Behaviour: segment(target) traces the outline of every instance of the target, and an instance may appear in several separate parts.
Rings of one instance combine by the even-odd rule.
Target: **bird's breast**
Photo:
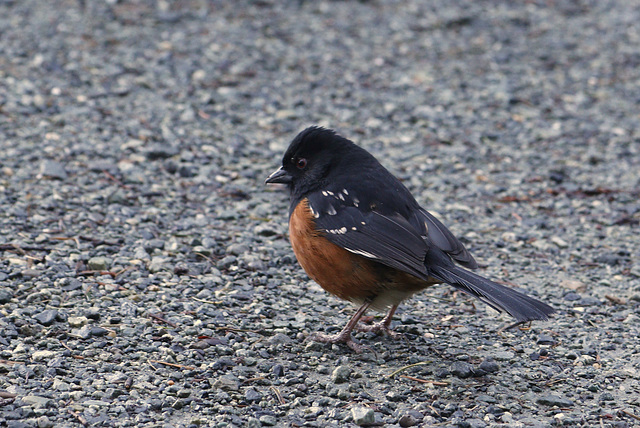
[[[327,291],[337,297],[357,303],[361,303],[368,299],[374,301],[373,308],[381,310],[399,303],[406,298],[432,284],[425,281],[372,260],[356,255],[329,241],[322,232],[316,229],[313,214],[306,199],[303,199],[292,212],[289,223],[290,240],[297,260],[310,277]]]

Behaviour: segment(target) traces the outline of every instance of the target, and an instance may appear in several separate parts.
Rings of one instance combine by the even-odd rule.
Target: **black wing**
[[[428,237],[431,243],[446,253],[462,266],[473,269],[477,268],[478,266],[476,261],[464,246],[439,220],[421,207],[414,211],[411,217],[411,223],[420,230]]]
[[[329,191],[315,192],[308,195],[309,205],[316,218],[316,227],[323,232],[328,240],[353,253],[406,272],[426,280],[428,276],[424,261],[428,249],[425,240],[417,230],[402,216],[398,214],[383,214],[378,211],[373,210],[367,205],[362,206],[356,195],[352,195],[344,191],[338,192]]]

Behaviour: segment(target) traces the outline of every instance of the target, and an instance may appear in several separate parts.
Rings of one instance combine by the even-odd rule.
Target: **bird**
[[[335,334],[317,333],[310,338],[318,342],[344,344],[359,353],[364,347],[352,337],[353,330],[385,333],[392,337],[401,336],[390,328],[392,318],[399,304],[424,289],[443,282],[482,301],[497,310],[506,312],[520,323],[536,320],[546,320],[555,310],[549,305],[473,272],[479,265],[466,248],[441,221],[421,207],[409,190],[370,153],[333,130],[318,126],[311,126],[300,132],[291,142],[282,159],[282,166],[267,177],[265,184],[279,183],[287,186],[290,196],[289,219],[289,237],[296,259],[309,276],[329,293],[360,307],[341,331]],[[369,324],[359,322],[368,309],[387,313],[380,322]]]

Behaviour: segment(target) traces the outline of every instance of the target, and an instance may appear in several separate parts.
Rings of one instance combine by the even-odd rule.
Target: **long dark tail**
[[[435,277],[481,300],[498,311],[505,311],[515,318],[519,322],[535,320],[546,320],[555,311],[552,307],[540,301],[512,289],[496,283],[488,279],[460,267],[447,263],[447,266],[430,266],[430,273]]]

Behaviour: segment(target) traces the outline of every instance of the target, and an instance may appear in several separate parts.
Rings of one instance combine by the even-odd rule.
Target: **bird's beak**
[[[290,184],[292,181],[292,176],[286,171],[282,167],[270,174],[265,181],[265,184],[279,183],[286,184]]]

